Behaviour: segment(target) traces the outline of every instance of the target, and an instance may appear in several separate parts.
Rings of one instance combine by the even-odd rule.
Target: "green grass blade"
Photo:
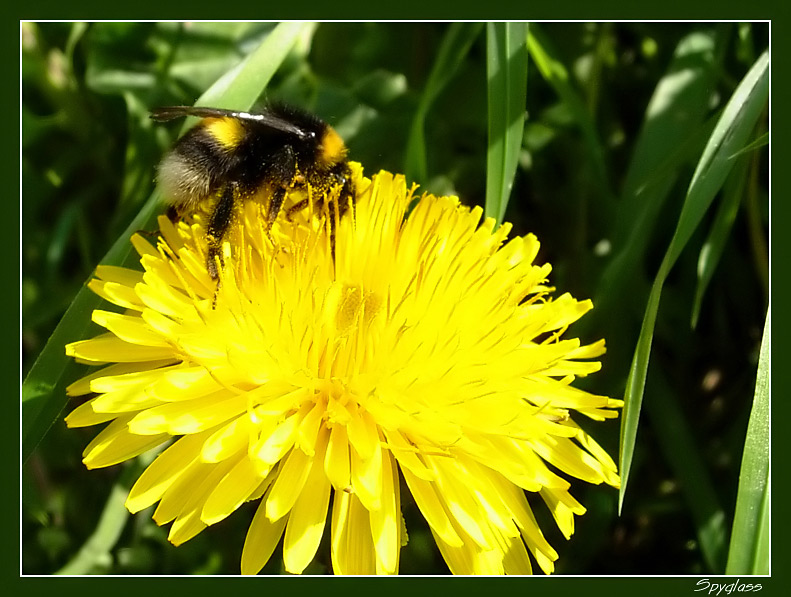
[[[452,23],[448,29],[430,73],[412,121],[405,157],[405,175],[408,181],[425,185],[428,176],[425,134],[425,120],[434,101],[454,75],[463,62],[472,44],[478,36],[483,25],[482,23]]]
[[[769,133],[765,132],[756,139],[756,140],[749,144],[732,156],[734,158],[753,151],[769,144]]]
[[[716,216],[699,255],[697,273],[697,283],[691,318],[691,325],[694,329],[697,325],[705,292],[722,255],[738,212],[747,181],[747,162],[741,161],[735,169],[734,175],[730,177],[726,185],[723,198],[718,207]]]
[[[618,507],[622,506],[632,460],[655,323],[663,284],[671,268],[723,184],[734,163],[733,157],[745,144],[767,102],[768,94],[768,52],[764,52],[743,79],[729,101],[703,152],[690,184],[675,232],[653,284],[646,308],[640,333],[626,385],[620,444],[621,483]]]
[[[61,575],[80,575],[100,573],[109,568],[113,558],[111,552],[120,538],[130,516],[129,512],[124,505],[132,484],[142,471],[142,467],[139,459],[126,466],[123,474],[119,480],[112,488],[105,505],[95,531],[82,546],[75,556],[64,566],[54,574]]]
[[[768,543],[769,527],[769,455],[770,451],[769,432],[769,401],[771,329],[770,322],[770,310],[768,308],[760,351],[753,405],[748,426],[741,466],[739,486],[726,571],[730,575],[753,574],[769,574],[769,547]]]
[[[316,24],[310,23],[289,22],[278,25],[257,48],[236,66],[224,75],[197,100],[196,105],[200,105],[231,109],[249,109],[261,95],[270,80],[301,36],[312,34]]]
[[[129,491],[128,487],[115,485],[106,503],[96,530],[71,561],[55,573],[59,575],[82,575],[89,574],[104,562],[106,566],[111,560],[110,552],[117,542],[130,515],[124,505]]]
[[[614,312],[623,310],[622,297],[637,295],[635,285],[643,280],[635,277],[635,271],[644,260],[648,244],[666,199],[678,176],[678,172],[683,165],[699,156],[716,123],[705,121],[709,95],[718,67],[715,57],[715,35],[710,32],[695,32],[681,40],[674,51],[674,56],[667,70],[656,86],[647,107],[643,122],[626,174],[613,233],[613,255],[602,274],[594,299],[595,306],[594,317],[607,321],[614,317]],[[582,328],[591,324],[582,321]]]
[[[646,110],[644,121],[631,157],[624,183],[615,232],[615,242],[621,244],[621,239],[629,238],[631,242],[623,248],[633,253],[635,239],[647,236],[644,231],[634,233],[634,223],[639,219],[653,220],[661,207],[675,176],[664,176],[659,180],[653,178],[656,169],[703,122],[708,111],[708,99],[715,75],[716,65],[715,55],[716,35],[711,31],[693,33],[681,40],[676,48],[669,68],[656,87]],[[656,183],[647,186],[648,181]],[[652,210],[648,215],[644,210]]]
[[[560,60],[556,58],[557,54],[549,40],[540,27],[535,24],[531,24],[527,41],[528,51],[543,78],[551,85],[561,100],[566,104],[583,135],[588,153],[592,159],[594,170],[604,191],[604,196],[612,196],[612,189],[608,179],[604,150],[592,118],[583,100],[572,85],[568,71]]]
[[[692,179],[680,220],[688,219],[691,225],[679,226],[678,242],[683,245],[691,235],[696,225],[695,218],[700,219],[711,201],[722,186],[734,163],[735,156],[744,148],[760,114],[765,108],[768,96],[768,71],[769,59],[768,52],[764,52],[758,59],[739,85],[730,100],[702,155]],[[676,258],[682,247],[680,245],[672,254]]]
[[[527,50],[526,43],[528,28],[527,23],[489,23],[487,29],[488,149],[487,154],[487,178],[485,215],[496,219],[498,223],[502,222],[508,202],[523,140],[526,102],[527,68]]]
[[[22,386],[22,456],[24,462],[59,415],[66,403],[64,373],[78,370],[72,360],[65,355],[64,344],[86,337],[90,325],[90,314],[102,300],[84,286],[74,299],[32,367]],[[272,75],[283,61],[299,36],[313,25],[300,23],[286,23],[277,26],[263,42],[234,69],[203,94],[197,103],[219,107],[249,108],[262,93]],[[100,262],[104,264],[129,265],[134,259],[129,238],[137,230],[149,228],[162,206],[160,194],[156,190],[138,214]]]

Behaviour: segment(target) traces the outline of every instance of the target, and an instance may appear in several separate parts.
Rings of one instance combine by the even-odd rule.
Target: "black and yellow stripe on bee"
[[[286,192],[296,187],[311,187],[315,197],[325,196],[331,189],[338,188],[339,208],[341,212],[355,199],[345,143],[333,128],[315,115],[290,107],[279,105],[258,113],[238,112],[213,108],[175,107],[160,108],[152,112],[152,118],[162,121],[189,115],[198,116],[203,119],[182,137],[162,161],[158,170],[158,181],[164,197],[180,213],[192,212],[209,201],[215,201],[208,229],[208,269],[213,278],[217,278],[216,260],[221,256],[220,248],[237,202],[258,196],[269,197],[266,226],[271,226],[281,209]]]

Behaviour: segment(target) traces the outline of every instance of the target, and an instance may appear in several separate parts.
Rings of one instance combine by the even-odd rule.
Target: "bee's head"
[[[340,136],[331,126],[327,125],[320,138],[317,160],[321,165],[328,169],[342,163],[346,160],[348,150]]]

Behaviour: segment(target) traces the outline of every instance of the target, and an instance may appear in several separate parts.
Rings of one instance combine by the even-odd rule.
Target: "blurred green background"
[[[769,42],[767,23],[531,23],[525,123],[507,215],[515,234],[535,233],[543,245],[537,261],[552,263],[551,282],[559,291],[594,300],[595,309],[566,333],[588,342],[605,337],[608,347],[601,372],[579,383],[591,391],[622,398],[650,288],[674,231],[692,173],[724,104]],[[724,568],[768,298],[768,149],[765,142],[742,156],[666,280],[657,321],[636,447],[622,513],[617,515],[617,490],[574,483],[572,492],[588,509],[570,542],[564,539],[540,504],[535,510],[547,538],[560,554],[558,574],[722,574]],[[22,23],[22,346],[24,379],[74,297],[153,192],[154,166],[175,138],[181,124],[157,125],[147,118],[150,107],[191,103],[265,39],[275,25],[264,23]],[[307,27],[267,87],[264,100],[282,100],[310,109],[335,126],[369,176],[381,168],[401,173],[431,192],[458,195],[467,205],[485,204],[487,165],[487,32],[485,24],[327,23]],[[23,466],[22,561],[24,574],[53,574],[81,555],[82,571],[122,574],[236,574],[252,504],[177,549],[166,542],[167,528],[157,528],[147,511],[130,518],[120,514],[124,488],[140,473],[140,462],[89,472],[80,464],[81,452],[97,429],[66,430],[62,421],[67,405]],[[401,492],[410,543],[401,551],[402,574],[445,574],[447,570],[415,505]],[[581,423],[617,458],[619,423]],[[95,551],[88,544],[104,511],[111,538]],[[422,125],[426,145],[423,168],[409,137]],[[324,544],[308,573],[329,572],[329,548]],[[715,253],[709,283],[700,282],[700,264]],[[759,138],[769,127],[764,112],[751,138]],[[277,551],[263,572],[279,573],[280,557]]]

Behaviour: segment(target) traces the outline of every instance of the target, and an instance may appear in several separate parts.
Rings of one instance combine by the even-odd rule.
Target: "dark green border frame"
[[[188,8],[145,2],[110,5],[45,0],[25,5],[16,4],[3,8],[3,54],[8,72],[19,66],[19,20],[144,19],[231,19],[386,20],[393,19],[426,20],[558,19],[583,20],[771,20],[771,54],[780,58],[791,55],[785,26],[789,21],[779,17],[779,5],[765,0],[754,0],[747,5],[711,0],[677,3],[627,3],[623,0],[576,0],[564,3],[517,3],[499,0],[493,4],[449,2],[431,5],[417,2],[387,6],[360,2],[331,3],[311,1],[296,5],[292,2],[280,12],[275,5],[263,6],[240,2],[238,7],[214,2],[191,2]],[[502,593],[550,592],[554,595],[660,595],[709,594],[697,584],[702,577],[608,577],[599,579],[574,577],[491,578],[401,578],[389,579],[328,577],[324,578],[201,578],[199,585],[189,585],[190,578],[84,578],[76,579],[19,577],[19,467],[7,467],[2,522],[2,582],[16,595],[70,594],[97,595],[110,591],[115,595],[137,595],[146,590],[156,595],[189,592],[212,594],[234,582],[233,591],[238,595],[286,592],[290,594],[336,594],[374,590],[381,596],[416,590],[420,593],[495,591]],[[761,594],[774,595],[785,585],[788,548],[782,530],[786,528],[785,500],[778,499],[772,544],[773,576],[752,578],[708,577],[711,583],[761,583]],[[791,385],[787,366],[774,370],[772,417],[778,423],[773,444],[775,461],[782,463],[787,450],[781,431],[789,409],[786,391]],[[775,131],[791,130],[784,99],[788,97],[788,62],[784,59],[774,61],[770,86],[777,101],[771,103],[771,128]],[[8,227],[19,221],[19,151],[15,161],[9,154],[2,162],[7,194],[5,216]],[[782,299],[787,291],[783,276],[790,259],[788,235],[770,234],[774,293]],[[3,418],[5,454],[19,454],[19,404]],[[770,188],[778,199],[771,202],[772,221],[789,222],[784,180],[775,175]],[[6,269],[19,280],[19,237],[10,233],[1,236]],[[787,301],[776,301],[772,334],[779,344],[789,326],[789,314],[783,308]],[[19,327],[19,294],[3,293],[5,325]],[[3,373],[11,380],[11,370],[20,371],[19,342],[13,354],[10,341],[4,341]],[[788,163],[787,151],[782,143],[775,144],[771,162],[774,171],[782,174]],[[15,97],[8,91],[2,96],[6,114],[19,114],[19,74],[17,69]],[[779,467],[773,488],[778,496],[784,495],[784,467]]]

